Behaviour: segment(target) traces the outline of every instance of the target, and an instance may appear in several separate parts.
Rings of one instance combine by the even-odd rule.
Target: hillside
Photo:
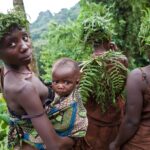
[[[37,20],[30,25],[30,29],[31,37],[33,41],[40,39],[41,35],[47,31],[48,30],[48,26],[49,22],[53,20],[61,24],[64,23],[65,23],[69,20],[67,19],[74,20],[77,18],[77,17],[79,13],[80,9],[80,8],[79,4],[76,4],[76,5],[69,9],[63,8],[65,9],[60,9],[62,10],[58,13],[53,14],[48,10],[44,12],[40,12],[38,17]]]

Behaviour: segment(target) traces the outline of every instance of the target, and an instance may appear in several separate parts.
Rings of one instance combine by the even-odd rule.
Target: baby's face
[[[75,71],[68,69],[62,70],[64,69],[55,69],[57,70],[53,71],[52,76],[52,87],[55,92],[60,96],[68,96],[73,90],[76,86],[77,82],[77,73]]]

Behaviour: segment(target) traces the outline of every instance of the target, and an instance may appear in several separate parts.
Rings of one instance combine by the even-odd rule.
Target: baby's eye
[[[51,82],[54,84],[58,84],[60,82],[56,80],[55,80]]]
[[[63,81],[65,82],[63,83],[67,85],[73,83],[71,82],[66,80],[67,81]]]

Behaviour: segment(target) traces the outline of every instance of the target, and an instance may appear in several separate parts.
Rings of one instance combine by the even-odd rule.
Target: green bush
[[[1,93],[0,94],[0,142],[1,140],[0,145],[0,150],[7,150],[7,141],[8,127],[9,119],[7,111],[7,107],[4,99]]]

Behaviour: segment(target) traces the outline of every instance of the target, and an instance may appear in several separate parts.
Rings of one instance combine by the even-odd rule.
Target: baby
[[[61,136],[67,136],[72,138],[70,139],[73,139],[77,137],[84,137],[86,133],[87,129],[88,123],[86,112],[86,110],[83,105],[81,97],[78,90],[78,85],[80,77],[80,69],[78,65],[74,60],[67,58],[62,58],[55,62],[55,63],[52,68],[52,89],[51,93],[53,101],[48,109],[48,115],[54,127],[56,132]]]

